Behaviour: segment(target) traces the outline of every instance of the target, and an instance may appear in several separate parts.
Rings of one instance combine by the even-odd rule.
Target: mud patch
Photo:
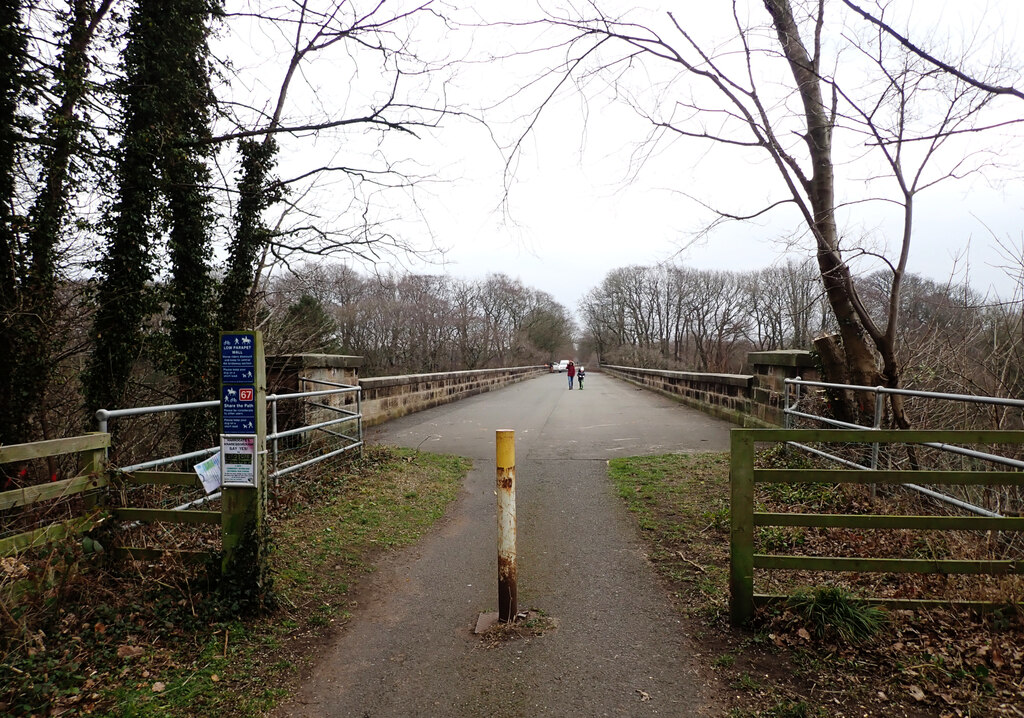
[[[472,633],[473,637],[478,639],[480,644],[486,648],[491,649],[513,641],[543,636],[557,630],[558,620],[537,610],[529,609],[518,613],[515,620],[509,623],[501,623],[497,621],[498,612],[481,614]]]

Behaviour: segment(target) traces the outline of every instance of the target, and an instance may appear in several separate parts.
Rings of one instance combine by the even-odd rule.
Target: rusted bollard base
[[[478,635],[486,632],[500,623],[499,612],[488,612],[479,614],[473,633]],[[504,625],[526,620],[532,612],[520,612],[514,617],[512,621],[505,623]]]

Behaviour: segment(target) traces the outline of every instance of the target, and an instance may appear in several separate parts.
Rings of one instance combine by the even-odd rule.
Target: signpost
[[[224,332],[220,336],[221,378],[221,455],[223,573],[239,577],[243,571],[253,571],[253,581],[260,581],[262,557],[262,521],[266,503],[266,397],[265,360],[261,332]],[[240,552],[244,552],[246,566],[235,565]],[[253,546],[244,546],[251,541]]]

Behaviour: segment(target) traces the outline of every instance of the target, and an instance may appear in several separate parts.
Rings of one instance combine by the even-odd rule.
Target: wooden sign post
[[[224,332],[220,336],[221,378],[221,415],[222,573],[226,578],[241,584],[239,588],[247,594],[255,596],[262,593],[266,559],[264,547],[264,514],[267,503],[266,420],[266,371],[262,335],[257,331],[247,332]]]

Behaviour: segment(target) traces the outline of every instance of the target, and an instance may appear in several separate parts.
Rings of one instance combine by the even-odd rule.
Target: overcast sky
[[[617,267],[670,260],[709,269],[756,270],[791,257],[810,256],[809,244],[787,242],[801,226],[793,212],[777,211],[754,222],[727,224],[704,238],[699,235],[713,217],[687,195],[731,209],[750,209],[778,196],[778,174],[762,157],[717,151],[695,141],[664,144],[638,171],[633,160],[651,125],[594,83],[583,95],[571,88],[559,93],[527,136],[509,175],[504,172],[510,143],[525,130],[524,115],[551,86],[540,84],[511,104],[495,105],[545,65],[558,60],[558,54],[463,66],[447,89],[449,102],[484,117],[490,126],[454,119],[418,138],[388,138],[386,148],[390,159],[411,157],[423,173],[437,174],[437,180],[417,190],[420,217],[406,213],[399,230],[425,244],[428,231],[446,254],[442,264],[403,263],[411,270],[480,279],[490,272],[503,272],[551,295],[573,312],[581,296]],[[1020,150],[1017,133],[1003,131],[985,136],[985,142],[999,149],[1013,165],[970,180],[942,184],[919,196],[909,270],[941,281],[968,271],[972,287],[1010,298],[1017,284],[1000,267],[1005,265],[993,237],[1019,248],[1024,240],[1024,194],[1014,152]],[[976,61],[997,48],[1009,48],[1011,62],[1021,62],[1020,0],[960,2],[893,0],[889,11],[899,27],[900,13],[911,13],[911,29],[934,42],[947,37],[956,49],[968,41]],[[534,36],[539,44],[552,38],[529,31],[460,29],[436,40],[453,57],[483,57],[504,52]],[[892,250],[899,219],[877,206],[864,205],[842,215],[843,230],[878,249]],[[685,16],[687,30],[710,47],[727,41],[729,31],[704,3],[663,3]],[[460,17],[471,19],[479,12],[507,13],[506,3],[476,3]],[[1002,101],[1002,117],[1024,117],[1024,100]],[[851,166],[836,171],[844,182],[861,181],[869,171]],[[760,2],[740,3],[755,21],[766,15]],[[326,140],[294,150],[300,153],[325,152]],[[837,63],[834,55],[825,61],[842,69],[853,60],[847,51]],[[792,78],[764,78],[771,87],[789,87]],[[657,68],[649,70],[652,86],[665,81]],[[525,3],[513,5],[520,18],[528,15]],[[654,17],[663,22],[666,14],[655,5]],[[838,16],[838,1],[827,4]],[[731,7],[722,0],[715,11]]]

